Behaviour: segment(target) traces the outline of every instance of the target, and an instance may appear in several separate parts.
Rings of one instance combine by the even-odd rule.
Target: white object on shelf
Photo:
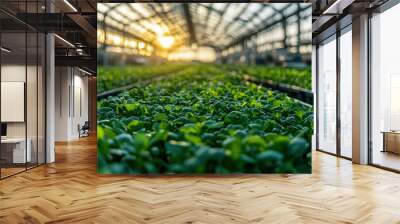
[[[24,122],[24,114],[25,86],[25,82],[6,82],[2,81],[1,84],[1,122]]]

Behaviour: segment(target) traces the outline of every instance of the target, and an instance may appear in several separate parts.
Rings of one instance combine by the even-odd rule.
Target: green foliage
[[[128,92],[98,102],[98,168],[101,173],[260,173],[311,173],[311,140],[313,119],[312,109],[282,94],[242,81],[240,76],[228,73],[225,69],[210,65],[196,65],[181,71],[173,78],[132,89]]]
[[[237,72],[243,75],[248,75],[260,79],[267,80],[271,80],[277,83],[282,83],[297,86],[302,88],[311,90],[312,85],[311,78],[312,80],[311,72],[311,68],[301,69],[288,68],[276,67],[258,66],[238,65],[225,65],[224,68],[228,70]]]
[[[141,81],[168,74],[173,73],[188,67],[188,64],[163,64],[165,65],[155,66],[146,65],[136,66],[129,66],[119,67],[115,66],[107,67],[99,66],[98,71],[97,88],[99,93],[119,87],[125,86],[135,82]]]

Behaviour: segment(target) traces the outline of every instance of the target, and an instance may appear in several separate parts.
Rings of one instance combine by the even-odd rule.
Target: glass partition
[[[45,87],[45,60],[46,56],[45,47],[46,42],[44,34],[7,14],[0,12],[0,93],[0,112],[1,133],[0,156],[0,179],[4,178],[37,166],[37,165],[45,163]],[[44,9],[38,5],[43,5],[43,1],[26,2],[26,1],[15,2],[9,1],[5,2],[1,1],[0,7],[5,6],[13,7],[19,13],[36,13]]]
[[[26,32],[2,32],[1,37],[2,54],[1,61],[1,123],[2,129],[1,144],[2,177],[6,177],[25,170],[26,168],[26,162],[31,162],[31,152],[26,140],[27,127],[26,124],[26,88],[27,67],[26,65],[27,55],[26,40]]]
[[[38,164],[44,164],[46,160],[45,141],[45,101],[46,97],[45,95],[46,91],[45,90],[46,86],[45,81],[46,81],[45,76],[46,55],[45,48],[46,41],[44,33],[38,33],[38,59],[37,72],[38,70],[37,79],[37,116],[38,114],[37,121],[37,154],[38,152],[37,160]]]
[[[38,128],[38,85],[38,47],[38,34],[35,32],[27,32],[27,47],[28,57],[27,66],[27,95],[26,101],[27,107],[26,106],[27,116],[27,150],[30,151],[29,155],[30,157],[27,163],[28,169],[37,165],[38,155],[38,141],[37,136]]]
[[[318,103],[318,139],[318,149],[324,151],[331,153],[336,153],[336,134],[337,130],[336,123],[336,75],[337,77],[336,68],[336,36],[333,36],[324,43],[318,46]]]
[[[400,94],[400,65],[398,55],[400,51],[400,34],[396,28],[400,19],[400,5],[397,5],[382,13],[374,15],[371,19],[372,38],[371,63],[372,67],[371,78],[371,92],[370,107],[371,131],[370,129],[372,143],[371,162],[376,165],[396,170],[400,170],[400,102],[399,98]]]

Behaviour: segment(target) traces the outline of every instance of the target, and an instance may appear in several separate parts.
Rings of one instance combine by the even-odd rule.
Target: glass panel
[[[44,142],[45,114],[44,106],[45,94],[44,74],[45,54],[45,35],[29,29],[24,24],[13,19],[4,14],[0,13],[0,19],[7,22],[0,23],[1,37],[1,59],[0,63],[1,67],[1,106],[2,138],[0,146],[0,158],[1,176],[2,178],[25,170],[45,161],[45,146]],[[4,6],[9,7],[19,13],[44,13],[45,0],[36,1],[11,1],[1,2],[0,6]]]
[[[318,115],[319,119],[318,124],[318,146],[320,150],[326,151],[332,153],[336,153],[336,40],[334,36],[332,40],[325,44],[321,45],[318,49]]]
[[[39,57],[38,68],[38,124],[38,164],[42,164],[45,163],[45,68],[44,70],[45,64],[45,59],[46,55],[45,50],[45,34],[39,34],[38,57]]]
[[[27,148],[29,157],[27,161],[27,168],[31,168],[37,166],[38,162],[38,140],[37,136],[38,130],[38,106],[37,108],[38,100],[38,65],[39,61],[38,54],[39,37],[37,32],[34,30],[27,30],[27,64],[26,87],[26,110],[27,140]],[[38,13],[40,6],[39,2],[28,2],[27,11],[29,13]]]
[[[29,168],[33,167],[37,165],[37,156],[38,158],[37,149],[37,112],[37,106],[38,90],[37,86],[38,66],[37,68],[38,60],[38,48],[37,50],[38,42],[38,37],[36,32],[28,32],[27,35],[28,60],[27,65],[27,80],[26,85],[27,91],[26,98],[27,108],[26,106],[27,114],[27,137],[28,149],[30,148],[31,153],[27,155],[31,157],[28,160],[27,167]]]
[[[351,30],[342,35],[340,38],[340,70],[341,68],[340,77],[340,110],[341,132],[341,148],[341,155],[351,158],[352,156],[352,35]]]
[[[372,123],[371,127],[372,139],[372,163],[393,169],[400,170],[400,112],[399,108],[400,82],[400,66],[398,58],[398,52],[400,52],[400,45],[398,41],[400,37],[400,33],[393,27],[397,27],[400,20],[400,5],[397,5],[392,8],[380,14],[375,15],[372,19],[372,54],[371,101],[371,119]]]

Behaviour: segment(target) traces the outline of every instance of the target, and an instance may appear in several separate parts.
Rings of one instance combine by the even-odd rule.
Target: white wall
[[[78,69],[70,67],[56,67],[56,77],[55,112],[56,126],[55,141],[68,141],[79,138],[78,125],[83,125],[85,121],[88,121],[88,78],[81,72]]]
[[[69,68],[65,67],[56,67],[55,70],[55,141],[68,141],[69,126],[68,122],[69,112],[69,105],[68,101],[70,100],[68,95],[70,82]]]
[[[74,81],[73,86],[74,84],[74,93],[73,91],[74,96],[72,96],[74,100],[74,108],[72,108],[72,112],[73,117],[72,122],[72,126],[71,135],[75,137],[73,138],[79,137],[78,128],[78,124],[82,126],[86,120],[87,122],[88,120],[88,78],[86,77],[80,76],[83,74],[79,72],[78,75],[76,74],[77,70],[75,70]]]

